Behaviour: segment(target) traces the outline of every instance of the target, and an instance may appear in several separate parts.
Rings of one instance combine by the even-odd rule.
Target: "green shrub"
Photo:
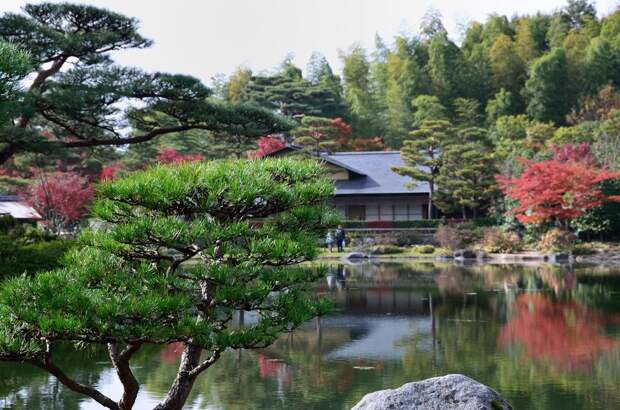
[[[404,247],[419,244],[421,241],[420,235],[418,233],[410,231],[400,231],[395,234],[396,244]]]
[[[403,250],[401,247],[390,245],[378,245],[380,246],[375,246],[371,248],[371,253],[374,254],[382,255],[395,254],[403,252]]]
[[[367,223],[364,221],[347,221],[343,223],[343,226],[346,228],[354,229],[359,228],[367,228]]]
[[[394,221],[393,226],[396,228],[435,228],[441,225],[443,221],[442,219],[423,219],[421,220],[399,221]]]
[[[7,234],[13,230],[13,229],[17,228],[19,224],[17,220],[15,219],[10,215],[0,215],[0,234]]]
[[[427,255],[435,253],[435,247],[432,245],[419,245],[412,247],[412,253],[416,254]]]
[[[476,218],[470,220],[473,225],[477,227],[491,227],[496,226],[498,225],[498,221],[494,218],[488,217],[479,217],[481,218]]]
[[[591,243],[582,243],[574,246],[573,250],[573,254],[577,256],[578,255],[592,255],[597,253],[597,251]]]
[[[442,219],[423,219],[421,220],[399,221],[346,221],[343,225],[347,228],[359,229],[361,228],[365,229],[382,228],[435,228],[439,226],[445,221]]]
[[[17,275],[24,273],[31,274],[41,271],[51,270],[61,265],[63,256],[75,243],[74,241],[60,240],[44,241],[25,245],[21,244],[13,238],[4,235],[0,237],[0,278],[4,278]]]

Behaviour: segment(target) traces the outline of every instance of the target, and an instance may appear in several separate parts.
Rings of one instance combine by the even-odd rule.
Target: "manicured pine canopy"
[[[70,388],[88,395],[109,408],[131,408],[137,394],[137,384],[128,366],[131,356],[144,344],[185,343],[185,350],[179,373],[168,395],[158,409],[181,408],[197,375],[217,360],[221,352],[229,348],[252,348],[268,346],[282,332],[290,330],[314,316],[325,313],[329,303],[309,295],[307,285],[317,279],[317,272],[289,266],[315,258],[317,238],[327,226],[336,223],[326,204],[333,193],[333,186],[323,175],[323,167],[314,160],[267,159],[254,161],[218,161],[154,167],[100,186],[92,214],[104,222],[100,229],[86,231],[81,237],[82,246],[69,255],[64,268],[30,277],[23,276],[4,283],[0,292],[0,359],[29,362],[52,373]],[[77,385],[53,364],[54,345],[61,341],[107,344],[111,359],[125,388],[123,398],[117,403],[88,386]],[[231,326],[233,313],[238,310],[255,312],[259,320],[247,327]],[[207,360],[199,362],[202,349],[208,353]]]

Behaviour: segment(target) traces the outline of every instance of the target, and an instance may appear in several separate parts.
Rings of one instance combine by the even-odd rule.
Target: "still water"
[[[410,381],[451,373],[463,373],[496,389],[517,409],[620,409],[620,271],[593,267],[486,265],[464,267],[450,264],[391,263],[329,264],[327,277],[316,286],[317,292],[330,294],[337,301],[334,312],[317,323],[313,321],[263,351],[230,351],[198,380],[188,403],[187,409],[349,409],[367,392],[399,386]],[[0,409],[97,409],[97,404],[67,390],[53,378],[31,366],[0,363]],[[134,372],[143,385],[136,409],[151,409],[165,393],[174,377],[180,353],[179,346],[171,345],[166,348],[147,348],[139,352],[134,361]],[[57,353],[57,363],[79,381],[94,385],[107,394],[119,398],[120,388],[103,350],[91,349],[75,353],[68,350]]]

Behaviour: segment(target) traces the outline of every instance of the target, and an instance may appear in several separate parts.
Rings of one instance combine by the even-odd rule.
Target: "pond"
[[[549,265],[531,266],[499,265],[458,266],[450,263],[385,262],[354,265],[329,264],[326,279],[316,285],[317,292],[331,294],[337,303],[333,314],[311,322],[262,351],[230,351],[198,380],[188,403],[187,409],[349,409],[367,392],[399,386],[407,382],[450,373],[463,373],[496,389],[517,409],[620,409],[620,270],[583,266],[566,267]],[[28,365],[0,363],[0,409],[97,409],[97,404],[67,390],[51,376]],[[139,352],[134,361],[134,370],[142,385],[136,409],[151,409],[165,393],[175,374],[180,352],[179,346],[171,345],[166,348],[147,348]],[[120,387],[102,349],[88,349],[77,352],[57,351],[58,363],[67,372],[84,383],[92,384],[113,397],[119,397]]]

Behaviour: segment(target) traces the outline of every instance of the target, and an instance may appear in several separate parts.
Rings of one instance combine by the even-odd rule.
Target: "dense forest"
[[[572,128],[584,120],[594,119],[579,111],[588,97],[593,97],[606,85],[617,86],[620,80],[620,11],[598,19],[594,6],[582,0],[576,0],[554,13],[511,17],[492,15],[483,23],[470,22],[459,45],[450,39],[438,13],[430,10],[424,18],[418,33],[411,37],[398,36],[389,42],[377,36],[372,51],[355,44],[341,54],[343,69],[340,75],[335,74],[322,54],[314,53],[304,73],[287,58],[277,72],[269,74],[256,74],[242,67],[225,79],[220,78],[215,87],[221,97],[230,101],[253,101],[289,116],[341,117],[351,124],[355,135],[363,137],[380,136],[390,148],[399,148],[412,130],[416,129],[425,118],[446,119],[459,126],[472,125],[492,129],[500,128],[494,139],[519,136],[504,130],[506,118],[498,125],[498,119],[507,116],[516,117],[511,122],[527,128],[544,123],[553,129],[546,130],[559,141],[572,140],[578,131]]]

